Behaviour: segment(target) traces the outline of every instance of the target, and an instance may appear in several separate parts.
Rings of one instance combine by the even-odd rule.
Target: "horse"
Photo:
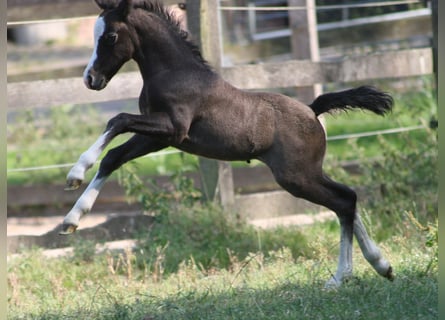
[[[125,62],[132,59],[137,63],[143,80],[143,85],[138,102],[140,114],[120,113],[109,120],[103,133],[79,158],[67,175],[67,189],[76,189],[83,182],[85,173],[96,161],[110,141],[118,135],[129,132],[135,134],[126,142],[110,150],[101,161],[97,173],[69,212],[64,218],[60,234],[70,234],[75,231],[82,216],[90,211],[103,185],[112,172],[130,160],[170,146],[195,155],[228,161],[257,159],[268,166],[278,184],[292,195],[326,207],[336,213],[340,223],[340,247],[336,273],[327,282],[327,286],[338,286],[352,275],[352,246],[354,234],[365,258],[380,275],[390,280],[394,278],[392,267],[368,234],[356,208],[357,197],[355,192],[347,186],[334,181],[325,174],[322,167],[326,146],[326,134],[317,116],[336,110],[363,109],[382,115],[392,110],[393,100],[390,95],[372,86],[361,86],[337,92],[332,92],[320,95],[311,104],[307,105],[287,96],[276,93],[243,91],[233,86],[221,78],[206,61],[172,13],[159,2],[151,0],[94,0],[101,10],[94,27],[94,50],[83,75],[85,86],[92,90],[103,90]]]

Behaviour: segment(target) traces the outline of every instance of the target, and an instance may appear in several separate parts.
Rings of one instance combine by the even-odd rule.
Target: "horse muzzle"
[[[84,82],[86,86],[88,89],[97,90],[101,90],[105,88],[108,82],[106,77],[91,70],[84,75]]]

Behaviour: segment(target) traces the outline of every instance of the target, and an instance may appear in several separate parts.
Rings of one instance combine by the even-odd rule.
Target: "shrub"
[[[214,268],[229,268],[233,261],[240,261],[246,258],[252,252],[263,252],[266,257],[271,250],[278,250],[285,247],[290,249],[295,258],[303,254],[308,255],[310,251],[302,234],[295,228],[281,229],[272,231],[258,230],[249,225],[234,212],[225,211],[222,207],[215,203],[203,201],[201,192],[194,187],[193,181],[181,172],[172,176],[170,188],[162,188],[152,181],[145,182],[135,173],[135,169],[130,165],[121,169],[119,179],[131,200],[140,202],[145,212],[155,217],[155,222],[148,232],[139,236],[139,248],[137,252],[139,267],[146,268],[155,273],[167,274],[177,271],[182,262],[191,260],[204,271],[208,271]]]

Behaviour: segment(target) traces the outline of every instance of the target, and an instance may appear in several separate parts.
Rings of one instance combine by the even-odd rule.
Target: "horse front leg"
[[[111,130],[106,130],[86,151],[82,153],[75,165],[72,167],[67,176],[65,190],[75,190],[80,186],[83,181],[85,176],[85,172],[92,167],[108,144],[110,143],[114,136]]]
[[[62,230],[58,233],[61,235],[65,235],[73,233],[77,229],[79,222],[83,215],[84,215],[90,211],[102,187],[106,180],[106,177],[98,178],[98,172],[85,190],[76,202],[72,209],[70,211],[65,217],[62,224]]]
[[[157,151],[167,146],[149,137],[141,135],[135,135],[123,144],[109,151],[102,160],[98,171],[93,179],[76,202],[71,210],[65,217],[62,224],[62,229],[58,234],[65,235],[73,233],[77,228],[82,217],[86,214],[90,212],[96,200],[98,195],[104,184],[113,171],[117,169],[126,162],[144,155],[151,152]],[[90,149],[93,149],[94,144]]]
[[[164,113],[156,113],[149,116],[121,113],[110,119],[104,132],[79,158],[75,165],[72,167],[67,176],[66,185],[65,190],[74,190],[78,188],[84,180],[86,171],[91,168],[98,159],[100,155],[110,142],[118,135],[125,132],[132,132],[147,135],[151,135],[163,137],[174,137],[175,133],[182,132],[180,139],[182,140],[185,135],[184,130],[178,130],[178,128],[174,128],[170,118]]]

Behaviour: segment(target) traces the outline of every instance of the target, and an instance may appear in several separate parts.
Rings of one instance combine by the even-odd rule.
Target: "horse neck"
[[[197,64],[196,58],[193,53],[184,41],[171,30],[157,17],[150,16],[150,18],[140,19],[138,23],[134,25],[137,34],[136,49],[134,59],[138,64],[144,80],[146,80],[160,72],[167,70],[173,70],[184,67],[188,64]]]

